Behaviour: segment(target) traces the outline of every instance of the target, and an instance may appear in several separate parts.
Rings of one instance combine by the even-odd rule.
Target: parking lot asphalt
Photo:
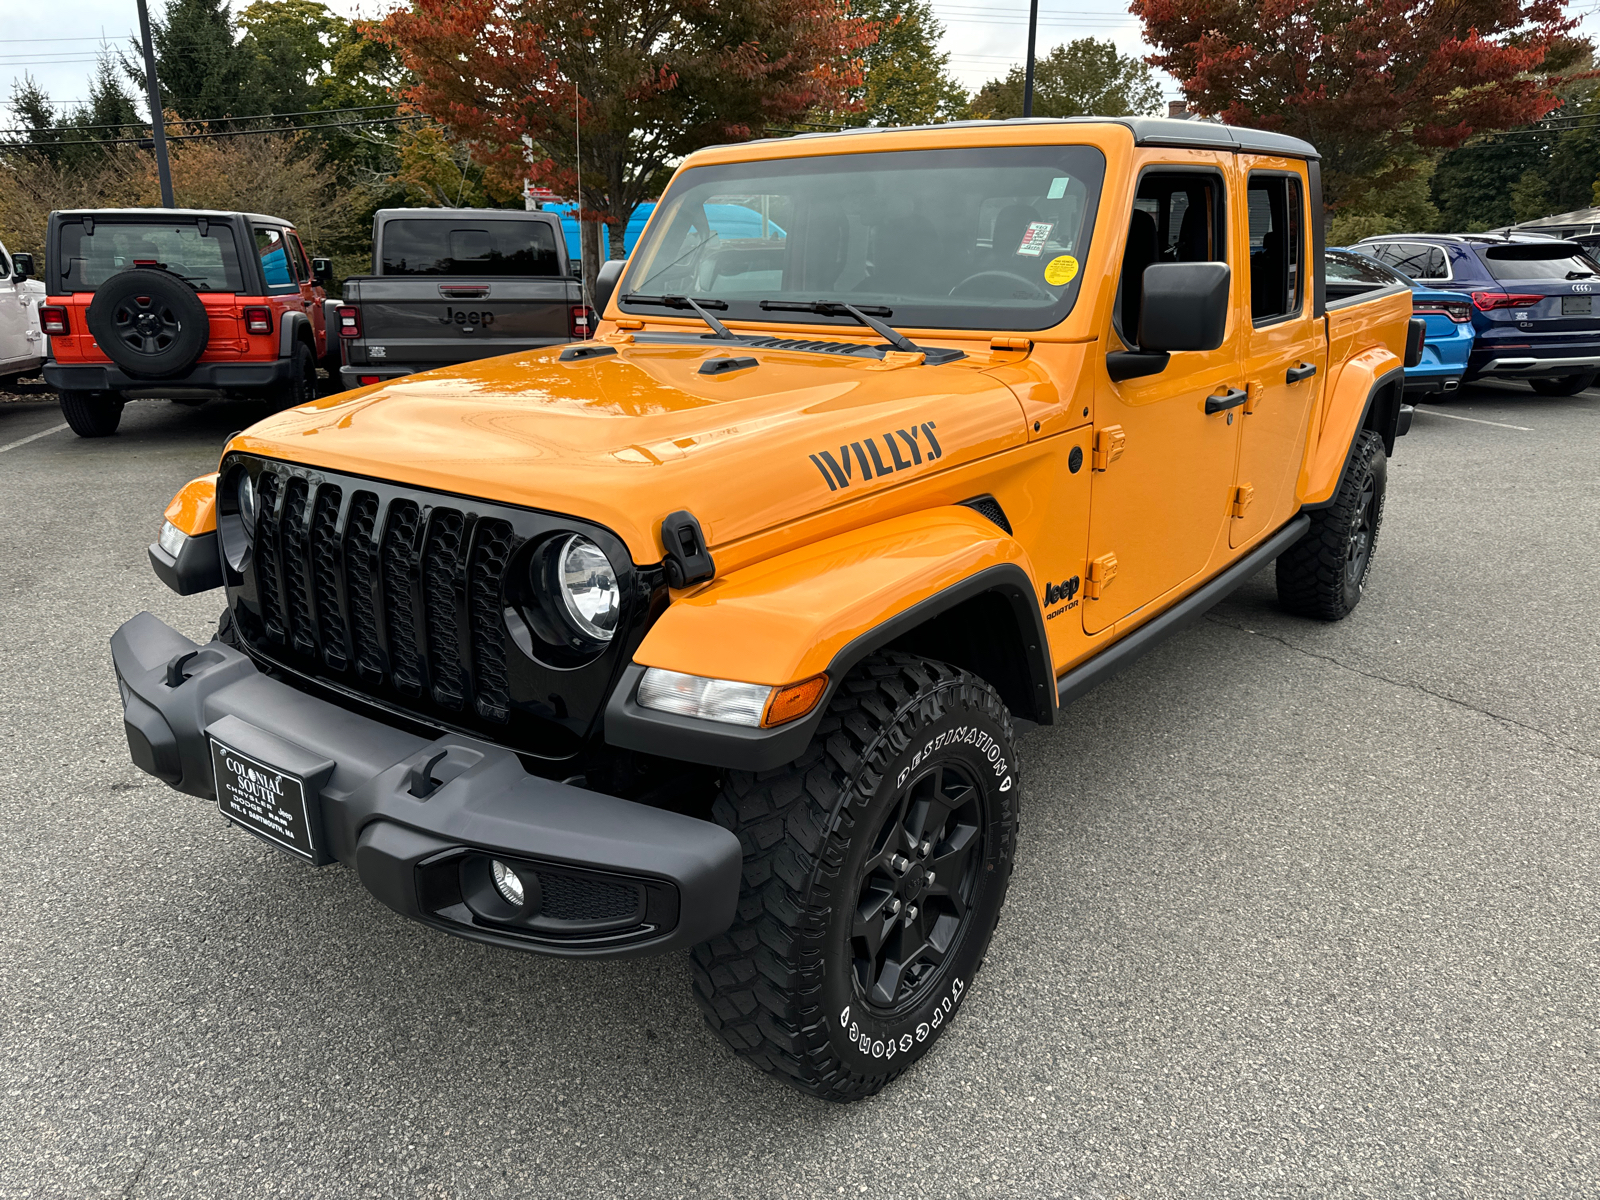
[[[1278,612],[1268,570],[1209,616],[1024,740],[1025,799],[1019,863],[986,966],[941,1045],[887,1092],[853,1107],[826,1106],[776,1085],[730,1056],[700,1023],[682,958],[576,965],[486,948],[411,925],[373,900],[341,866],[312,872],[224,823],[214,806],[173,793],[129,764],[106,640],[119,623],[144,608],[202,641],[215,629],[216,597],[175,598],[152,576],[144,552],[176,487],[212,467],[225,436],[263,415],[250,404],[131,404],[117,438],[77,440],[46,396],[0,408],[0,1196],[1059,1196],[1581,1196],[1600,1181],[1600,604],[1599,392],[1556,400],[1510,385],[1475,387],[1425,405],[1391,463],[1387,512],[1367,597],[1345,623],[1319,626]]]

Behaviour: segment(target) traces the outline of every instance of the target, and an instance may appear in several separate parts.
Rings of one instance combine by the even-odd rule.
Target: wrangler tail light
[[[356,338],[361,336],[361,325],[359,309],[353,306],[341,306],[336,307],[339,336],[347,338]]]
[[[1472,293],[1472,304],[1481,311],[1489,311],[1500,308],[1519,308],[1532,307],[1546,297],[1536,295],[1478,291]]]
[[[365,386],[373,385],[382,382],[381,376],[375,375],[361,375],[358,377],[360,385]]]
[[[1444,315],[1456,323],[1468,323],[1471,319],[1471,305],[1465,301],[1455,302],[1430,300],[1414,305],[1414,315]]]
[[[573,339],[577,340],[588,339],[592,333],[595,315],[592,310],[585,306],[572,306],[571,311],[571,325],[570,334]]]
[[[65,306],[45,305],[38,308],[38,315],[42,331],[46,334],[59,336],[71,334],[68,311]]]
[[[270,308],[265,306],[247,306],[242,310],[247,332],[251,334],[270,334],[272,330],[272,313]]]

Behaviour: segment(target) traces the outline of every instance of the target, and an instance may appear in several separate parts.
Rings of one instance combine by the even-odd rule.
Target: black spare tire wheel
[[[203,306],[193,288],[176,275],[157,267],[135,267],[117,274],[97,288],[87,312],[87,324],[99,347],[128,375],[148,379],[168,378],[186,372],[205,350],[209,337],[209,322]]]

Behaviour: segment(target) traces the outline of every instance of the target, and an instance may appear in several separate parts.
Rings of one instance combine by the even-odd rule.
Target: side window
[[[297,275],[298,280],[302,283],[312,282],[313,278],[308,259],[297,233],[290,230],[287,235],[287,241],[291,254],[292,265]]]
[[[1133,206],[1115,310],[1115,325],[1125,345],[1136,346],[1144,269],[1157,263],[1225,261],[1224,194],[1220,176],[1199,172],[1154,172],[1143,175]]]
[[[283,293],[299,290],[291,266],[287,244],[280,231],[271,227],[254,226],[253,230],[258,257],[269,293]]]
[[[1305,253],[1303,190],[1298,176],[1251,173],[1247,191],[1250,243],[1250,290],[1252,318],[1257,325],[1293,317],[1302,310]]]
[[[1396,243],[1385,248],[1391,252],[1382,260],[1416,280],[1436,280],[1449,278],[1449,272],[1444,252],[1440,247],[1426,244]]]

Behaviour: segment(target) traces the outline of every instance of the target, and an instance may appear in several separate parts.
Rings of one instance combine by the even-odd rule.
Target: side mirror
[[[1152,264],[1143,273],[1143,299],[1137,336],[1142,352],[1210,351],[1222,346],[1228,313],[1231,270],[1227,264],[1212,262]]]
[[[312,271],[316,282],[325,286],[331,282],[333,271],[332,259],[327,258],[312,258],[311,263]]]
[[[625,259],[611,259],[601,265],[596,277],[593,300],[597,314],[603,314],[616,287],[626,263]]]
[[[12,255],[13,269],[13,282],[20,282],[35,274],[35,262],[31,253],[19,252]]]

